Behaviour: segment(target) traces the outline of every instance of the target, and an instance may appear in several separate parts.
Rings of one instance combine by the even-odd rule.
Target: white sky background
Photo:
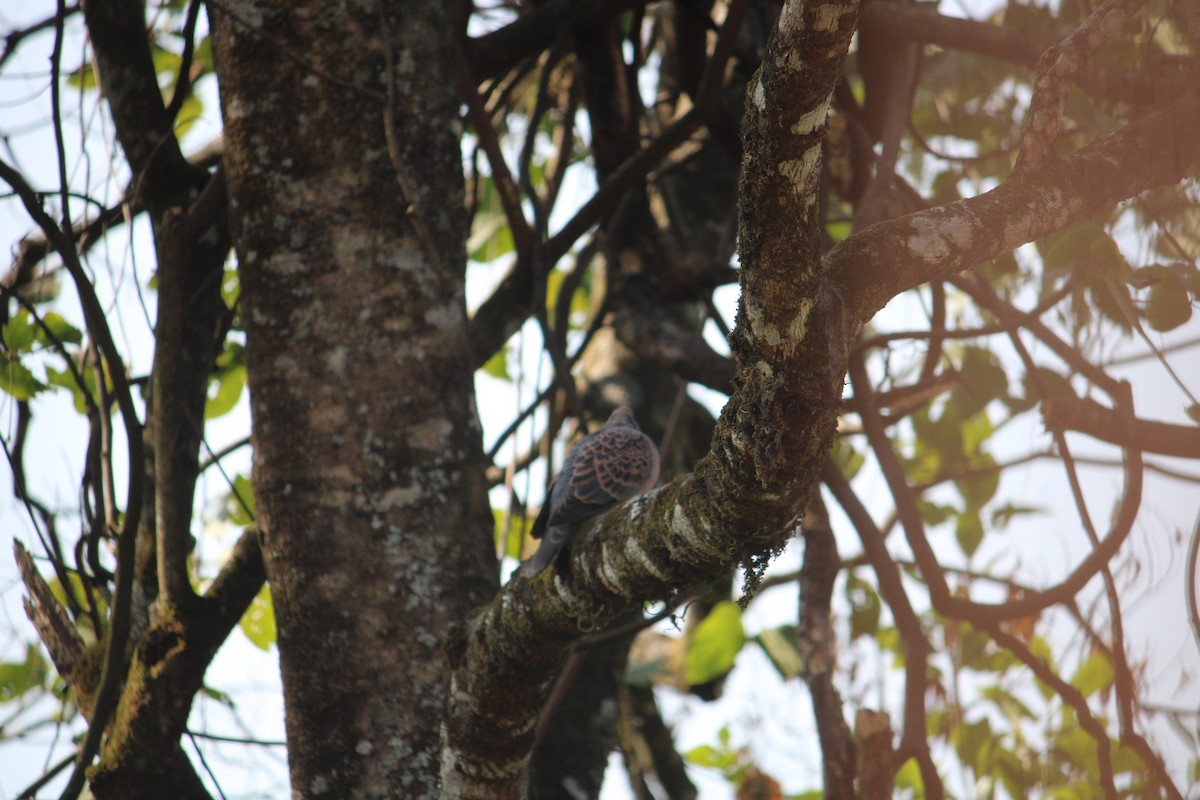
[[[1149,658],[1146,701],[1187,709],[1200,708],[1200,660],[1184,614],[1184,550],[1200,504],[1197,487],[1148,473],[1142,511],[1131,539],[1122,551],[1118,579],[1126,605],[1125,625],[1131,662]],[[682,750],[717,742],[716,729],[727,724],[735,746],[747,746],[758,763],[793,793],[820,785],[821,770],[806,689],[797,681],[784,684],[756,646],[746,646],[720,700],[708,705],[664,691],[659,695]],[[1061,467],[1048,462],[1004,473],[997,500],[1050,507],[1049,515],[1019,520],[1004,533],[987,537],[970,565],[1015,564],[1023,581],[1036,586],[1053,582],[1090,550],[1079,525]],[[210,670],[207,685],[235,698],[235,711],[205,697],[197,700],[190,727],[216,734],[276,741],[284,738],[276,652],[263,653],[235,631]],[[0,151],[31,177],[37,189],[57,186],[47,83],[51,34],[26,43],[0,76],[0,131],[12,134]],[[148,372],[152,339],[139,302],[144,299],[153,320],[155,297],[143,288],[154,265],[147,226],[141,220],[129,230],[117,231],[88,258],[101,296],[112,303],[115,334],[135,376]],[[38,399],[28,452],[29,480],[36,495],[65,512],[58,522],[64,539],[72,539],[76,521],[66,514],[76,506],[85,426],[62,391]],[[0,468],[0,661],[20,660],[33,634],[21,608],[22,588],[10,555],[13,537],[41,552],[27,515],[12,498],[10,471]],[[89,95],[80,107],[78,94],[65,88],[67,147],[74,186],[94,190],[112,184],[103,200],[114,203],[126,176],[110,183],[110,172],[125,168],[108,143],[112,128]],[[205,742],[202,750],[228,797],[286,797],[284,749]],[[45,725],[20,740],[0,739],[0,800],[14,796],[70,749],[70,732]],[[477,381],[486,447],[536,392],[537,358],[514,359],[509,369],[521,373],[519,397],[513,386],[481,375]],[[1186,400],[1153,359],[1112,371],[1133,383],[1136,409],[1141,417],[1183,423]],[[212,470],[202,478],[197,547],[211,569],[239,532],[216,522],[216,508],[228,487]],[[749,633],[796,620],[795,584],[771,590],[753,603],[745,618]],[[899,683],[877,680],[879,665],[862,661],[846,699],[887,706],[898,724]],[[1081,467],[1097,528],[1106,529],[1112,499],[1122,491],[1120,470]],[[1000,460],[1047,446],[1037,414],[1027,414],[993,442],[992,453]],[[199,84],[207,112],[184,139],[184,151],[192,153],[220,131],[212,78]],[[237,411],[210,424],[208,442],[215,450],[246,435],[248,413],[244,397]],[[10,250],[32,226],[17,202],[0,200],[0,241]],[[926,322],[918,304],[909,296],[892,302],[876,322],[881,328],[912,328]],[[890,509],[889,495],[879,475],[867,470],[855,485],[879,521]],[[508,267],[500,264],[470,266],[468,300],[476,306]],[[0,11],[0,31],[43,18],[54,5],[43,2]],[[1151,738],[1165,746],[1174,774],[1180,777],[1188,751],[1159,723]],[[711,771],[696,769],[692,772],[705,798],[733,797],[729,783]],[[1197,348],[1169,357],[1193,393],[1199,391]],[[941,528],[930,535],[944,564],[966,566],[950,531]],[[843,557],[861,552],[855,534],[830,502]],[[78,17],[70,25],[62,64],[76,67],[83,54]],[[1075,454],[1114,457],[1116,450],[1073,435]],[[66,286],[56,309],[80,325],[75,294]],[[587,169],[575,169],[570,196],[585,198],[592,189]],[[14,426],[15,404],[0,396],[0,429],[9,437]],[[607,800],[629,796],[623,774],[613,772],[604,792]],[[5,737],[54,708],[45,703],[4,728]],[[779,573],[798,569],[802,549],[792,545],[776,564]],[[249,452],[243,449],[223,462],[230,474],[249,471]],[[731,323],[737,290],[730,286],[718,292],[718,305]],[[1195,319],[1158,343],[1196,339],[1200,322]],[[867,656],[867,649],[842,641],[842,666]],[[544,471],[537,469],[518,479],[518,491],[544,484]],[[1120,242],[1134,265],[1150,263],[1133,240]],[[529,353],[540,350],[536,325],[529,324],[522,334]],[[80,160],[80,119],[88,131],[87,160]],[[1142,352],[1141,342],[1126,341],[1114,352]],[[896,555],[908,556],[901,536],[889,538]],[[1058,365],[1047,352],[1033,348],[1038,363]],[[719,408],[720,396],[699,390],[694,393]],[[522,450],[532,436],[527,429],[515,439]],[[1195,473],[1196,465],[1176,461],[1173,466]],[[0,705],[0,726],[14,709]],[[562,204],[551,230],[566,219]],[[1087,652],[1072,640],[1074,659]]]

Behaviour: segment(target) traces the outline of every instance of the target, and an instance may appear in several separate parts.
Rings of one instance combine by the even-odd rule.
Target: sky
[[[1193,709],[1200,706],[1200,657],[1182,612],[1185,575],[1181,545],[1195,525],[1200,498],[1196,485],[1150,476],[1142,515],[1126,550],[1121,580],[1128,607],[1126,626],[1131,657],[1148,656],[1148,700]],[[820,764],[806,691],[798,681],[783,682],[759,649],[746,647],[720,701],[708,705],[664,691],[660,701],[675,726],[680,751],[716,742],[718,728],[728,727],[734,745],[747,747],[765,770],[779,777],[792,792],[819,785]],[[1044,503],[1051,512],[988,540],[970,564],[1012,564],[1029,584],[1047,584],[1090,549],[1079,530],[1061,467],[1037,464],[1004,475],[1001,495]],[[214,661],[206,683],[234,700],[232,704],[208,697],[198,698],[189,727],[211,734],[276,743],[283,739],[283,714],[275,650],[263,652],[236,631]],[[154,264],[145,222],[137,221],[129,234],[114,234],[90,260],[100,292],[113,309],[118,341],[134,375],[147,372],[152,354],[148,320],[154,317],[154,294],[144,289]],[[9,133],[0,150],[44,187],[56,185],[54,151],[47,135],[49,92],[46,85],[49,37],[41,37],[0,72],[0,128]],[[41,497],[64,511],[76,506],[84,426],[61,393],[39,402],[30,449],[31,477]],[[198,740],[184,744],[191,756],[196,745],[230,797],[286,797],[286,759],[282,747]],[[20,603],[22,588],[9,556],[13,539],[39,550],[27,515],[11,498],[11,475],[0,469],[0,662],[20,659],[31,634]],[[86,158],[82,158],[79,138],[66,140],[74,183],[92,189],[125,183],[120,158],[105,143],[112,131],[91,100],[67,91],[68,127],[87,130]],[[70,731],[50,725],[31,729],[23,739],[0,741],[0,800],[13,797],[70,748]],[[522,334],[528,354],[513,359],[518,385],[477,377],[486,446],[536,392],[538,333],[532,324]],[[1138,413],[1143,417],[1183,423],[1186,401],[1152,359],[1113,371],[1132,382]],[[213,569],[240,533],[218,517],[227,488],[221,476],[209,472],[198,491],[199,555]],[[797,607],[795,585],[771,589],[751,606],[744,621],[750,633],[794,621]],[[899,684],[879,677],[879,664],[863,664],[849,694],[897,708]],[[1119,471],[1083,468],[1098,525],[1104,527],[1112,497],[1121,491]],[[219,132],[212,79],[197,86],[208,111],[184,136],[184,152],[195,151]],[[1007,432],[998,460],[1036,448],[1047,440],[1035,415],[1027,415]],[[215,451],[243,437],[249,421],[245,397],[234,412],[211,425],[207,441]],[[920,306],[910,296],[892,302],[877,321],[882,327],[905,328],[925,322]],[[31,228],[28,219],[14,202],[0,200],[0,242],[10,248]],[[476,306],[508,267],[503,263],[470,266],[467,303]],[[890,506],[882,477],[868,471],[855,485],[878,520]],[[0,9],[0,31],[37,18],[50,6],[44,2]],[[1198,350],[1194,347],[1171,356],[1171,363],[1197,393]],[[727,782],[708,770],[693,771],[705,799],[733,796]],[[832,505],[839,548],[845,556],[861,549],[848,524]],[[967,566],[948,533],[936,533],[933,542],[945,563]],[[79,64],[83,51],[78,26],[69,26],[63,63]],[[1072,436],[1075,452],[1112,458],[1115,450]],[[780,573],[798,569],[802,550],[793,544],[773,567]],[[718,309],[732,323],[737,290],[730,286],[718,292]],[[591,189],[586,170],[576,170],[566,194],[585,198]],[[223,462],[230,475],[249,470],[249,452],[243,448]],[[0,429],[7,439],[13,427],[14,404],[0,396]],[[605,789],[604,800],[629,797],[622,775],[615,772]],[[1184,341],[1200,338],[1200,322],[1196,320],[1163,340]],[[544,485],[544,473],[534,469],[518,483],[519,490]],[[867,649],[844,641],[842,659],[867,658]],[[719,410],[721,396],[695,387],[692,394]],[[22,715],[6,734],[50,707],[46,705]],[[58,305],[78,325],[79,313],[70,299]],[[1144,256],[1133,242],[1121,241],[1132,261]],[[1172,736],[1158,727],[1154,733],[1169,744]],[[893,542],[894,553],[905,554],[903,542]],[[11,708],[0,705],[1,726]],[[1175,759],[1185,757],[1176,738]],[[1196,474],[1195,464],[1175,463]],[[528,428],[515,441],[529,442]],[[103,200],[117,201],[111,188]]]

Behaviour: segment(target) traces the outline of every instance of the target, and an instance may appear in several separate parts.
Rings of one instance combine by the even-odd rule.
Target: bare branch
[[[1114,35],[1145,4],[1146,0],[1107,0],[1083,22],[1058,44],[1046,51],[1039,62],[1032,99],[1026,114],[1020,153],[1014,172],[1019,174],[1039,167],[1050,157],[1055,138],[1058,132],[1068,89],[1088,58]]]
[[[1180,181],[1200,154],[1200,138],[1187,133],[1200,127],[1200,91],[1192,89],[1159,113],[1150,115],[1088,145],[1071,156],[1030,173],[1010,177],[1002,186],[981,195],[878,224],[845,240],[826,255],[826,266],[840,296],[848,303],[847,322],[855,330],[891,298],[904,291],[987,262],[995,256],[1088,217],[1144,190]]]
[[[1146,452],[1182,458],[1200,459],[1200,427],[1179,425],[1128,417],[1089,398],[1059,397],[1048,398],[1043,404],[1043,419],[1048,430],[1055,432],[1071,430],[1126,448],[1136,448]]]

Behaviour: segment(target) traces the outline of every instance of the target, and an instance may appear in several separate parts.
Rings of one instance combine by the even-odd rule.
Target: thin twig
[[[63,800],[75,800],[82,788],[85,770],[97,751],[108,720],[117,704],[121,682],[124,654],[130,630],[133,574],[137,529],[141,519],[143,486],[141,465],[145,459],[141,423],[137,416],[124,364],[106,321],[103,308],[79,260],[69,235],[61,230],[43,209],[37,194],[18,171],[0,159],[0,178],[9,184],[21,199],[27,211],[53,244],[76,285],[89,334],[106,361],[126,433],[129,473],[124,521],[117,537],[117,574],[104,660],[91,721],[71,778],[64,790]]]

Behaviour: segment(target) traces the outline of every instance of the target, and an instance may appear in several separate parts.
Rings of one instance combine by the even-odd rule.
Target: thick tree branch
[[[700,334],[683,330],[660,313],[639,313],[636,309],[614,315],[613,324],[620,339],[630,345],[640,357],[671,372],[686,381],[698,383],[719,392],[729,394],[732,390],[735,367],[733,360],[713,350]]]
[[[161,613],[134,651],[113,735],[106,741],[100,762],[88,777],[95,797],[151,800],[158,797],[207,798],[208,794],[188,763],[179,745],[195,695],[199,691],[209,664],[264,583],[265,575],[256,532],[250,529],[242,534],[225,566],[206,594],[176,613],[170,607]]]
[[[509,70],[522,60],[535,55],[550,46],[554,39],[564,32],[573,34],[591,29],[604,20],[612,18],[645,4],[645,0],[591,0],[585,3],[578,0],[555,0],[536,6],[505,27],[468,41],[465,50],[475,76],[479,81],[494,78]]]
[[[869,21],[885,29],[888,35],[913,42],[930,44],[1035,68],[1043,54],[1057,43],[1053,37],[985,22],[942,15],[923,4],[896,2],[875,2],[867,5],[862,12],[863,24]],[[1086,65],[1077,73],[1076,80],[1089,94],[1118,101],[1142,104],[1166,102],[1194,86],[1196,63],[1193,57],[1158,55],[1153,69],[1121,70],[1110,65],[1093,62]]]
[[[1200,127],[1200,91],[1192,89],[1161,112],[1134,122],[1061,160],[1046,163],[1036,173],[1010,177],[1004,184],[982,195],[877,224],[844,240],[825,257],[838,295],[848,303],[847,323],[857,329],[892,297],[933,280],[944,278],[990,260],[995,256],[1091,216],[1147,189],[1180,181],[1200,156],[1200,138],[1191,134]]]
[[[741,378],[714,435],[713,448],[692,473],[605,516],[590,537],[578,537],[565,571],[550,570],[534,581],[517,578],[471,621],[451,651],[452,674],[443,755],[443,793],[450,798],[501,798],[519,795],[544,686],[581,632],[605,623],[653,598],[669,598],[698,589],[742,560],[756,577],[771,556],[789,540],[829,446],[835,426],[847,350],[838,297],[821,291],[819,222],[813,195],[820,173],[820,149],[833,87],[838,80],[858,11],[858,2],[791,2],[786,3],[759,79],[751,88],[743,198],[743,313],[733,339]]]
[[[1177,425],[1128,417],[1089,398],[1053,397],[1043,403],[1043,417],[1046,428],[1051,431],[1077,431],[1097,439],[1126,448],[1133,447],[1146,452],[1183,458],[1200,459],[1200,427]]]
[[[1060,42],[1045,52],[1040,60],[1032,98],[1026,114],[1022,133],[1020,156],[1014,169],[1014,173],[1023,173],[1036,168],[1053,156],[1052,149],[1059,130],[1068,90],[1087,60],[1134,16],[1147,0],[1107,0],[1102,5]]]
[[[90,42],[95,52],[100,89],[109,105],[115,125],[115,131],[135,176],[136,193],[144,196],[154,216],[173,203],[181,188],[196,188],[206,180],[206,174],[186,163],[173,131],[173,121],[163,102],[146,30],[145,8],[138,0],[89,0],[83,6]]]

